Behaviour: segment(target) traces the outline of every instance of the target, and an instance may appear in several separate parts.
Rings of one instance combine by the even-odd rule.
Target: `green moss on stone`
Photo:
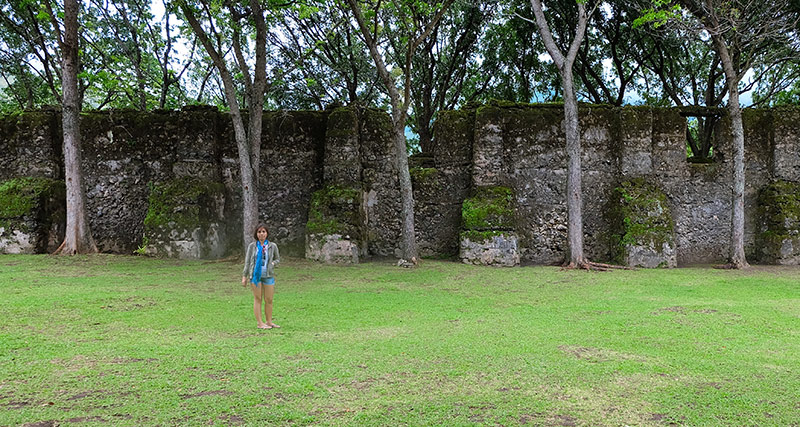
[[[772,112],[769,110],[749,108],[742,109],[742,115],[743,127],[746,133],[748,134],[752,132],[762,135],[768,136],[774,131],[773,127]]]
[[[462,231],[460,234],[461,239],[467,239],[474,243],[486,242],[490,240],[496,236],[502,236],[506,233],[504,231],[490,230],[479,231],[477,230],[468,230],[466,231]]]
[[[434,138],[441,138],[453,135],[468,135],[474,132],[474,125],[475,109],[444,111],[439,112],[433,125]]]
[[[362,128],[375,132],[387,135],[392,135],[392,121],[390,116],[384,111],[379,109],[369,108],[364,110],[363,111],[361,116],[362,124]]]
[[[34,211],[39,205],[42,198],[65,193],[64,181],[58,181],[47,178],[33,177],[25,177],[23,178],[16,178],[0,183],[0,218],[9,219],[30,216],[35,213]]]
[[[424,183],[429,181],[437,176],[438,172],[437,168],[413,167],[408,170],[414,183]]]
[[[776,241],[797,236],[800,232],[800,184],[787,181],[779,180],[765,187],[760,193],[758,199],[759,210],[766,229],[763,237]]]
[[[512,190],[508,187],[496,186],[491,187],[482,187],[478,189],[472,197],[465,199],[462,205],[462,220],[464,229],[481,231],[490,230],[509,230],[514,228],[514,198]]]
[[[186,229],[193,229],[204,225],[211,216],[207,210],[214,205],[213,199],[221,195],[225,187],[220,183],[193,177],[183,177],[160,184],[150,186],[151,190],[148,200],[148,210],[144,222],[146,232],[167,226]]]
[[[624,182],[614,189],[611,200],[611,207],[609,211],[610,221],[614,230],[611,237],[612,249],[615,255],[615,262],[623,262],[627,255],[627,247],[632,246],[650,246],[657,250],[661,249],[664,243],[673,242],[674,226],[666,196],[661,190],[639,178]]]
[[[309,234],[338,234],[349,235],[353,238],[359,238],[361,229],[359,217],[361,190],[332,185],[316,191],[312,195],[309,217],[306,227]]]
[[[341,107],[332,111],[328,117],[326,135],[327,138],[358,138],[358,115],[354,109],[346,107]]]

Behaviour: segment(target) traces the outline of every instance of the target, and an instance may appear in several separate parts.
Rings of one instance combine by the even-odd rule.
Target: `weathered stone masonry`
[[[681,264],[720,262],[726,260],[729,248],[732,153],[727,121],[722,110],[715,111],[723,116],[716,128],[714,146],[716,162],[708,164],[687,163],[685,132],[687,121],[679,109],[632,107],[620,108],[581,106],[581,116],[585,251],[592,260],[610,260],[618,257],[614,236],[619,224],[612,224],[612,195],[623,183],[637,179],[667,196],[674,237],[674,248],[667,250]],[[498,186],[510,188],[516,199],[516,229],[522,261],[540,264],[562,263],[566,252],[566,213],[565,196],[566,162],[562,106],[493,104],[481,106],[470,116],[464,112],[442,113],[437,124],[435,165],[442,168],[449,164],[451,153],[458,153],[467,144],[472,146],[471,164],[441,170],[455,180],[471,179],[471,192],[478,188]],[[745,110],[746,166],[746,249],[751,260],[767,259],[758,238],[769,226],[757,206],[759,192],[774,181],[800,182],[800,110],[796,109]],[[792,217],[792,209],[783,209],[782,215]],[[791,232],[777,231],[797,238],[797,229]],[[799,248],[794,244],[795,260]]]
[[[123,253],[141,251],[175,256],[214,257],[238,249],[241,224],[238,158],[229,117],[213,109],[195,107],[167,113],[105,112],[82,114],[83,163],[92,229],[101,251]],[[463,236],[502,238],[501,250],[529,263],[550,264],[563,262],[566,248],[565,159],[561,106],[492,104],[470,110],[441,112],[435,126],[434,152],[411,160],[418,238],[423,256],[456,256],[463,248]],[[693,164],[686,161],[685,135],[686,121],[680,110],[639,107],[618,108],[582,106],[584,217],[586,252],[591,259],[626,261],[632,252],[619,245],[648,239],[659,248],[641,255],[651,266],[719,262],[728,258],[732,155],[726,120],[718,122],[714,142],[715,163]],[[392,256],[397,250],[400,203],[392,160],[390,117],[381,111],[343,108],[318,112],[265,112],[259,195],[261,217],[284,252],[302,256],[312,245],[311,258],[347,262],[370,256]],[[800,110],[794,109],[745,111],[746,153],[746,249],[751,260],[795,264],[800,258],[798,206],[795,183],[800,182]],[[56,112],[33,112],[0,117],[0,185],[14,178],[35,177],[63,180],[59,118]],[[59,194],[58,189],[43,191],[27,192],[29,213],[0,209],[0,251],[40,252],[59,239],[58,213],[51,199]],[[481,206],[480,194],[509,194],[511,221],[463,222],[473,214],[469,206]],[[10,249],[12,221],[2,215],[30,224],[46,217],[51,222],[35,229],[41,235],[26,249]],[[662,215],[656,220],[631,219],[623,229],[617,212],[638,212],[646,217]],[[188,197],[169,196],[177,188],[192,188]],[[645,202],[630,203],[631,194],[641,194]],[[666,232],[636,232],[644,226]]]

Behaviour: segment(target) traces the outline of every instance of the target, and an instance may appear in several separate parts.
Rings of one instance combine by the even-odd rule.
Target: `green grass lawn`
[[[62,423],[137,425],[231,424],[432,425],[526,424],[537,425],[798,425],[800,421],[800,268],[758,267],[748,271],[689,269],[597,272],[563,271],[553,267],[486,268],[429,260],[413,271],[385,263],[332,267],[289,258],[276,271],[275,321],[284,327],[274,330],[258,330],[252,314],[252,293],[242,287],[239,262],[198,262],[101,255],[70,257],[1,255],[0,264],[0,425]]]

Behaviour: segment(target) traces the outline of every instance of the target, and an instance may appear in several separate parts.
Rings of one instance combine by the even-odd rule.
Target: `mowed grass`
[[[0,425],[72,423],[132,425],[285,424],[358,425],[666,425],[798,425],[800,413],[800,268],[760,267],[745,272],[708,269],[643,270],[602,272],[562,271],[554,267],[484,268],[443,261],[427,261],[415,270],[378,262],[352,266],[325,266],[298,259],[288,259],[278,268],[274,318],[282,329],[258,331],[252,313],[252,294],[242,287],[239,262],[199,262],[101,255],[69,257],[4,255],[0,259]]]

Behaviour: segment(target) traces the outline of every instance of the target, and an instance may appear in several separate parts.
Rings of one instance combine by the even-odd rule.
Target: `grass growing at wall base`
[[[105,255],[68,257],[0,255],[0,317],[0,425],[76,422],[119,425],[292,424],[349,425],[474,425],[478,424],[583,425],[789,425],[796,423],[800,382],[800,268],[760,267],[748,272],[698,269],[619,271],[595,273],[546,267],[492,269],[449,262],[426,261],[418,269],[401,269],[388,262],[341,267],[287,258],[276,271],[275,321],[284,327],[267,331],[255,329],[250,291],[241,287],[239,262],[200,262]]]

